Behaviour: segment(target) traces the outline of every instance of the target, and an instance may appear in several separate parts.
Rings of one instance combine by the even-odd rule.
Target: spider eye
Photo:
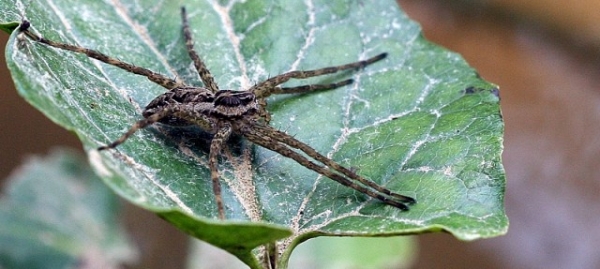
[[[247,92],[222,91],[221,91],[216,93],[214,103],[215,107],[219,106],[234,107],[243,107],[248,105],[255,101],[255,97],[254,94]]]
[[[250,112],[256,111],[256,99],[254,94],[249,92],[244,92],[228,91],[224,90],[216,93],[213,105],[214,103],[215,112],[224,116],[233,117],[242,115],[247,114]]]
[[[237,97],[231,96],[226,96],[215,100],[215,105],[220,106],[224,106],[233,107],[241,105],[242,101]]]

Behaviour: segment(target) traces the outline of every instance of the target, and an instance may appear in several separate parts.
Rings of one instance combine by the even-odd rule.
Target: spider
[[[144,119],[137,121],[130,129],[114,142],[98,148],[99,151],[113,149],[124,142],[137,131],[156,123],[177,126],[195,125],[212,135],[208,160],[213,190],[219,219],[224,220],[225,214],[217,165],[219,156],[225,144],[232,135],[239,135],[256,144],[292,159],[301,165],[346,186],[404,211],[409,209],[408,205],[415,203],[413,198],[398,194],[363,177],[358,175],[351,169],[347,168],[324,156],[308,145],[281,131],[269,126],[270,115],[266,109],[266,98],[274,94],[304,93],[334,89],[353,83],[352,79],[329,84],[312,84],[293,87],[284,87],[278,86],[292,79],[301,79],[330,74],[346,70],[358,70],[386,58],[387,52],[362,61],[307,71],[293,71],[278,75],[256,84],[244,91],[220,90],[213,77],[194,49],[193,41],[187,18],[186,9],[182,7],[181,12],[183,35],[188,53],[205,87],[189,86],[182,82],[174,80],[150,70],[127,63],[94,50],[49,40],[29,31],[30,23],[24,19],[19,27],[21,41],[24,35],[34,41],[56,48],[82,54],[133,73],[144,76],[168,90],[151,101],[142,112]]]

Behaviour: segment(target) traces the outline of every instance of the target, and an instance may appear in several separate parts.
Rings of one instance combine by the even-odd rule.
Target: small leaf
[[[13,31],[19,26],[19,23],[17,22],[8,22],[10,23],[6,23],[0,24],[0,30],[1,30],[5,32],[10,34]]]
[[[0,268],[71,268],[82,267],[115,268],[126,262],[133,262],[136,257],[135,251],[127,241],[122,227],[117,227],[118,199],[82,160],[81,156],[65,151],[55,151],[45,158],[31,158],[23,167],[9,179],[5,194],[0,199],[0,264]]]
[[[388,237],[384,238],[344,237],[324,238],[323,237],[309,240],[298,247],[290,260],[290,266],[293,268],[412,268],[413,263],[417,257],[417,251],[413,246],[416,238],[412,237]]]
[[[445,230],[466,241],[504,234],[509,226],[503,207],[505,178],[501,160],[503,126],[499,106],[498,89],[480,78],[459,56],[429,43],[422,38],[419,27],[398,10],[395,1],[286,1],[285,6],[275,1],[202,1],[186,4],[196,48],[222,89],[242,90],[271,76],[292,70],[305,70],[357,61],[386,51],[389,57],[361,71],[291,82],[287,84],[326,83],[352,77],[356,83],[339,89],[320,93],[269,98],[271,125],[288,133],[345,166],[353,168],[360,174],[399,193],[415,197],[418,201],[408,213],[382,204],[319,175],[282,156],[237,138],[229,142],[229,154],[221,158],[220,168],[228,221],[215,221],[216,210],[207,163],[207,134],[196,128],[175,128],[156,126],[139,132],[116,150],[99,154],[93,149],[116,139],[141,117],[142,107],[165,90],[146,79],[85,57],[31,42],[19,50],[13,36],[7,48],[7,62],[19,91],[28,101],[60,125],[78,134],[89,154],[92,165],[110,187],[129,201],[159,214],[186,232],[235,254],[252,267],[259,267],[260,246],[278,240],[278,248],[284,253],[279,265],[285,266],[290,253],[299,242],[319,235],[396,235]],[[96,49],[114,57],[201,86],[186,52],[181,32],[179,3],[146,1],[124,3],[52,1],[52,8],[33,0],[27,7],[0,12],[2,21],[19,20],[21,12],[31,21],[33,30],[50,39]]]

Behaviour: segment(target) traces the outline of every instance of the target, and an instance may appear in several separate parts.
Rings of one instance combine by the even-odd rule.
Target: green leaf
[[[322,237],[309,240],[298,247],[290,259],[290,266],[293,268],[395,268],[412,268],[413,263],[417,257],[417,252],[413,245],[414,237],[388,237],[384,238],[344,237],[328,238]]]
[[[0,30],[1,30],[5,32],[10,34],[13,31],[19,26],[19,22],[8,22],[10,23],[6,23],[0,24]]]
[[[283,254],[279,265],[285,266],[290,253],[297,244],[309,238],[324,235],[386,236],[445,230],[466,241],[505,234],[508,225],[503,206],[505,178],[501,160],[503,127],[497,87],[481,79],[460,56],[433,45],[422,38],[420,28],[398,9],[394,1],[288,1],[283,5],[276,1],[243,1],[201,1],[186,3],[196,47],[222,89],[242,90],[271,76],[291,70],[311,69],[351,62],[388,51],[388,58],[356,73],[346,73],[287,84],[325,83],[353,77],[356,82],[346,87],[321,93],[270,98],[271,125],[288,133],[345,166],[354,168],[362,175],[397,192],[415,197],[418,201],[408,213],[382,204],[317,174],[282,156],[239,139],[230,142],[231,157],[222,157],[220,168],[228,221],[218,221],[207,165],[207,135],[196,128],[179,129],[159,126],[140,131],[115,151],[100,154],[93,149],[115,140],[141,117],[142,107],[165,90],[146,79],[82,56],[29,42],[19,49],[14,34],[7,48],[7,61],[20,94],[54,121],[77,134],[88,151],[91,163],[109,186],[126,199],[158,214],[190,234],[233,253],[252,267],[258,267],[262,248],[256,247],[276,241]],[[8,4],[1,0],[9,9],[0,13],[3,22],[18,21],[22,14],[31,21],[33,30],[49,39],[93,48],[120,59],[201,86],[186,52],[181,32],[179,8],[183,1],[142,1],[114,4],[97,1],[61,1]]]
[[[117,225],[118,199],[102,182],[82,159],[82,157],[68,151],[55,151],[45,158],[32,158],[8,180],[5,192],[0,199],[0,264],[0,268],[74,268],[83,265],[110,268],[114,268],[126,262],[132,262],[136,257],[135,251],[127,241],[122,228]]]

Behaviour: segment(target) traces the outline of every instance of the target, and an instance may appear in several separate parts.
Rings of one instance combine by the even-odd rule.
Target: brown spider
[[[343,70],[360,69],[385,58],[388,54],[384,53],[365,60],[343,65],[305,71],[291,71],[268,79],[253,86],[249,89],[242,91],[220,90],[206,66],[194,50],[192,37],[190,32],[185,8],[181,7],[181,12],[184,37],[188,53],[205,87],[189,86],[147,69],[123,62],[94,50],[48,40],[29,31],[29,22],[24,20],[19,27],[22,41],[22,34],[36,41],[57,48],[83,54],[106,63],[143,76],[167,89],[167,92],[157,97],[147,105],[142,114],[144,118],[136,123],[117,140],[105,146],[99,147],[98,150],[112,149],[124,142],[138,130],[158,122],[164,124],[176,126],[196,125],[213,135],[209,155],[209,166],[211,173],[212,186],[215,196],[219,218],[224,220],[225,216],[217,165],[219,156],[225,143],[232,134],[244,136],[252,142],[294,160],[305,167],[358,191],[402,210],[408,210],[408,205],[416,202],[413,198],[395,193],[388,189],[358,175],[350,169],[344,167],[321,154],[308,145],[283,132],[269,126],[270,115],[267,111],[265,98],[273,94],[305,93],[313,91],[333,89],[353,83],[352,79],[330,84],[312,84],[288,88],[278,86],[292,79],[300,79],[335,73]],[[305,157],[299,150],[311,158]]]

